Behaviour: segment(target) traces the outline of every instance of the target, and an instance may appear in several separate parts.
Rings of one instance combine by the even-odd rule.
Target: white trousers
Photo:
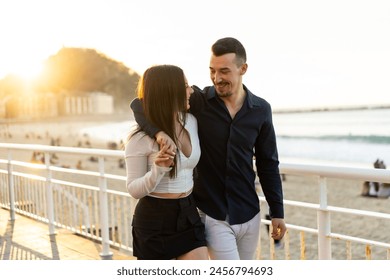
[[[249,221],[243,224],[231,225],[228,222],[228,218],[224,221],[217,220],[212,218],[201,211],[199,211],[202,220],[205,225],[205,229],[208,251],[209,251],[210,259],[217,260],[251,260],[255,258],[255,254],[258,243],[260,231],[260,213],[259,213]]]

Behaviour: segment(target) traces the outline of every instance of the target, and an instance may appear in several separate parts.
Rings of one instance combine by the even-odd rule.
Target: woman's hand
[[[164,146],[159,146],[161,147],[160,150],[156,156],[155,160],[155,164],[161,167],[169,167],[173,166],[174,162],[174,158],[175,154],[170,151],[167,145],[162,145]]]

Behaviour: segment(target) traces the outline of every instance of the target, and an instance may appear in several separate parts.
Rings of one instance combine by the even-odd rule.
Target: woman
[[[204,226],[200,219],[192,194],[193,182],[193,170],[200,159],[200,150],[197,132],[197,121],[191,114],[187,113],[189,106],[189,98],[193,90],[188,84],[183,71],[179,67],[171,65],[159,65],[147,69],[140,80],[138,87],[138,97],[143,100],[145,115],[150,122],[159,127],[173,139],[178,149],[175,153],[168,150],[167,146],[159,146],[156,141],[148,136],[139,128],[131,135],[125,149],[125,153],[127,172],[127,189],[130,194],[139,200],[135,209],[132,223],[133,243],[133,254],[139,259],[208,259],[204,230]]]

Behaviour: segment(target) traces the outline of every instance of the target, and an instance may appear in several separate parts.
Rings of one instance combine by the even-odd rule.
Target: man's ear
[[[242,75],[244,75],[246,72],[248,68],[248,64],[246,63],[245,63],[241,66],[240,73]]]

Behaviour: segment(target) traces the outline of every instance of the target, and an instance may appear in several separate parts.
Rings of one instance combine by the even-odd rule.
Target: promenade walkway
[[[59,228],[56,235],[48,235],[48,225],[39,221],[34,220],[24,216],[17,214],[15,221],[9,221],[9,211],[5,209],[0,208],[0,260],[100,260],[101,244],[75,234],[68,230]],[[114,260],[128,260],[135,259],[130,255],[117,250],[111,249]]]

